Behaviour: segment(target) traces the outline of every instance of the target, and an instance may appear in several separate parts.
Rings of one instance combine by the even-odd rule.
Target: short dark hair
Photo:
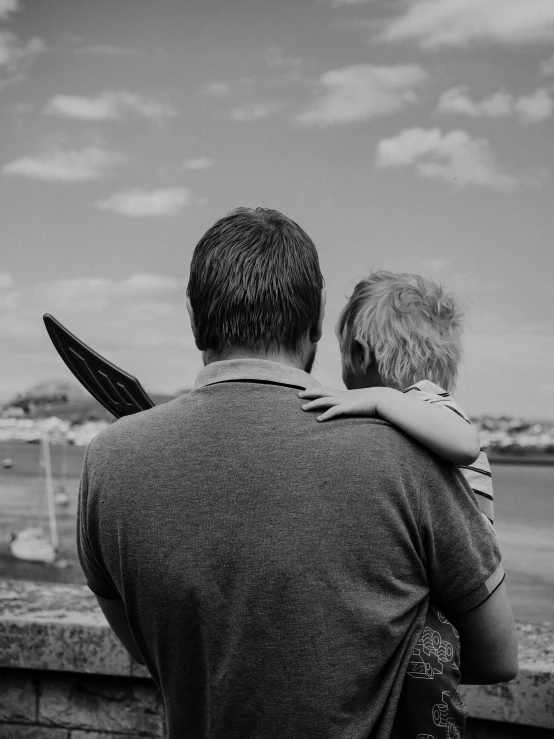
[[[319,314],[321,290],[324,284],[314,243],[300,226],[278,211],[262,208],[237,208],[214,224],[198,242],[193,255],[187,292],[194,314],[199,348],[220,351],[232,346],[251,348],[277,346],[291,352],[296,352],[300,338],[316,323]]]

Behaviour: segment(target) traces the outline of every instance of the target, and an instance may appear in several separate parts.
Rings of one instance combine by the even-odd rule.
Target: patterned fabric
[[[471,465],[458,465],[461,471],[476,495],[480,509],[492,524],[494,520],[492,476],[486,452],[481,448],[478,459]],[[465,413],[455,401],[450,394],[437,385],[427,380],[422,380],[402,391],[421,400],[447,409],[462,417],[468,423],[472,423]]]
[[[409,664],[398,707],[395,725],[396,734],[404,739],[461,739],[464,733],[467,709],[463,703],[457,690],[460,678],[460,644],[458,632],[439,609],[430,603],[423,631],[416,645]]]

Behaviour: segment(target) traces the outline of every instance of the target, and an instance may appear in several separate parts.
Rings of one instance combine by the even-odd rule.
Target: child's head
[[[355,358],[366,342],[369,347],[372,361],[383,385],[403,389],[420,380],[427,379],[448,390],[453,388],[462,354],[461,340],[462,312],[452,295],[445,292],[441,286],[426,278],[412,274],[376,271],[357,284],[339,319],[336,330],[339,339],[343,366],[343,377],[348,386],[347,378],[356,372]]]

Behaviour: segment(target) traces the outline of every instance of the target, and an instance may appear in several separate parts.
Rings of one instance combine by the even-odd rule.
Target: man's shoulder
[[[157,405],[150,409],[122,417],[105,429],[94,438],[90,446],[98,450],[108,447],[112,448],[134,443],[140,439],[144,440],[150,435],[158,434],[168,429],[172,420],[176,418],[184,402],[184,395],[171,401]]]
[[[375,457],[371,455],[372,450],[379,454],[378,460],[384,464],[387,460],[397,463],[401,459],[413,464],[427,466],[433,456],[428,449],[397,427],[382,419],[369,418],[346,417],[333,419],[325,424],[333,430],[337,445],[345,447],[349,446],[356,449],[362,459],[375,463]]]

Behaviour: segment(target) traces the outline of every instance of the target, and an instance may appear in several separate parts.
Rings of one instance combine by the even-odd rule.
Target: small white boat
[[[16,534],[13,534],[9,545],[12,555],[16,558],[22,560],[52,564],[56,558],[56,552],[51,542],[40,527],[30,527],[20,531]]]
[[[10,458],[6,458],[2,460],[2,467],[6,469],[12,468],[13,466],[13,460]]]
[[[48,539],[41,527],[31,526],[11,535],[9,546],[13,556],[18,559],[33,562],[39,562],[47,564],[52,564],[63,567],[67,564],[65,560],[56,565],[56,560],[58,549],[58,538],[51,464],[49,438],[45,431],[42,440],[42,460],[45,474],[46,494],[48,503],[50,535]]]

